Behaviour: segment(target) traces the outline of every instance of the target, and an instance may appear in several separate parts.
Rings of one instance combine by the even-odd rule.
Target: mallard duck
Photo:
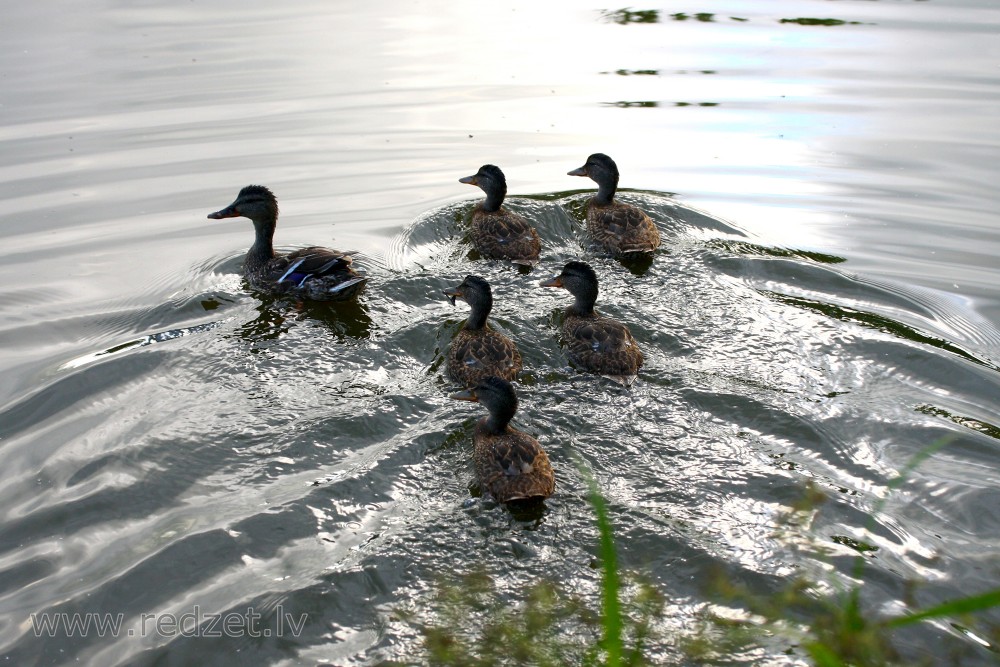
[[[505,176],[499,168],[493,165],[488,164],[482,166],[475,175],[462,178],[458,182],[479,186],[484,192],[487,198],[475,206],[472,217],[472,239],[474,247],[485,257],[501,259],[528,266],[533,266],[538,262],[541,244],[536,231],[523,216],[505,209],[502,205],[507,191]]]
[[[257,184],[242,188],[233,204],[207,216],[211,219],[246,217],[253,222],[256,234],[255,242],[248,252],[243,267],[244,276],[253,287],[262,291],[291,295],[315,301],[337,301],[351,298],[359,292],[367,279],[353,268],[351,254],[321,247],[308,247],[283,255],[275,253],[272,244],[279,210],[275,196],[268,188]]]
[[[486,322],[492,308],[493,302],[490,284],[480,276],[468,275],[458,287],[448,289],[443,291],[454,307],[457,298],[465,300],[471,306],[471,313],[463,327],[453,338],[447,359],[449,373],[454,380],[469,388],[486,376],[498,376],[507,380],[514,380],[522,368],[522,358],[515,344],[506,336],[490,328]]]
[[[544,287],[561,287],[567,289],[575,298],[574,303],[567,308],[563,328],[563,334],[572,360],[587,370],[604,376],[626,385],[631,384],[643,362],[643,355],[636,341],[627,327],[617,320],[598,314],[594,309],[598,291],[598,281],[595,271],[585,262],[572,261],[566,264],[559,275],[540,283]]]
[[[605,154],[596,153],[589,156],[583,166],[567,173],[568,175],[589,177],[598,184],[598,193],[587,202],[587,229],[593,240],[604,249],[615,255],[625,255],[637,253],[652,253],[660,244],[659,232],[650,217],[638,208],[614,200],[619,178],[618,168],[613,160]]]
[[[518,407],[517,396],[511,384],[502,378],[491,376],[483,379],[470,389],[451,395],[453,399],[481,402],[489,412],[489,416],[481,418],[476,425],[474,435],[474,463],[480,486],[498,502],[507,503],[514,501],[535,501],[545,499],[553,493],[555,486],[554,474],[547,455],[533,436],[508,426]]]

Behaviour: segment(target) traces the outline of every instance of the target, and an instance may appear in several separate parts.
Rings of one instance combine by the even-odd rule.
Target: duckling
[[[538,262],[541,246],[539,236],[524,217],[502,207],[507,190],[505,176],[499,168],[493,165],[488,164],[482,166],[475,175],[461,178],[459,182],[478,186],[486,193],[486,199],[475,207],[472,216],[472,239],[474,247],[485,257],[508,260],[515,263],[531,267]]]
[[[637,253],[651,253],[661,244],[658,229],[648,215],[634,206],[614,201],[614,197],[619,179],[619,172],[615,162],[605,154],[596,153],[589,156],[583,166],[567,173],[572,176],[586,176],[598,183],[598,193],[587,202],[587,229],[594,241],[612,255],[625,255]]]
[[[489,283],[479,276],[468,275],[458,287],[448,289],[443,291],[454,307],[457,298],[465,300],[471,306],[471,313],[463,327],[453,338],[447,359],[449,373],[454,380],[470,388],[486,376],[497,376],[507,380],[515,380],[522,367],[522,357],[514,342],[504,335],[488,327],[487,320],[492,308],[493,300]]]
[[[598,280],[595,272],[588,264],[578,261],[572,261],[566,264],[559,275],[540,283],[544,287],[561,287],[567,289],[575,298],[574,304],[567,308],[563,329],[563,334],[572,360],[587,370],[602,375],[627,386],[633,382],[643,362],[643,354],[627,326],[614,319],[601,315],[593,309],[598,293]]]
[[[321,247],[308,247],[283,255],[275,253],[272,245],[278,214],[278,206],[274,194],[265,186],[251,185],[241,189],[235,201],[227,207],[207,216],[211,219],[246,217],[253,222],[256,238],[246,257],[243,268],[244,277],[256,289],[267,292],[293,295],[300,298],[318,301],[338,301],[353,298],[361,289],[368,279],[353,268],[353,254]]]
[[[515,501],[540,501],[550,496],[555,488],[554,474],[547,455],[533,436],[508,426],[517,409],[518,401],[514,389],[508,381],[491,375],[481,380],[468,390],[450,396],[454,399],[481,402],[489,412],[489,416],[481,418],[476,425],[474,435],[474,463],[480,486],[499,503],[509,503]]]

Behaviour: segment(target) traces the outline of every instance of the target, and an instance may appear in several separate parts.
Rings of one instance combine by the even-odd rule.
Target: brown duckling
[[[513,340],[487,326],[487,319],[492,309],[493,299],[489,283],[479,276],[468,275],[458,287],[448,289],[443,292],[453,304],[460,298],[466,301],[471,309],[470,315],[463,328],[455,334],[447,358],[449,374],[456,381],[467,387],[471,387],[487,376],[497,376],[507,380],[515,380],[522,367],[522,358]]]
[[[476,425],[474,435],[474,463],[480,486],[500,504],[515,501],[540,501],[554,493],[555,483],[554,474],[547,455],[533,436],[508,426],[517,409],[518,399],[509,381],[493,376],[482,379],[471,389],[452,395],[453,399],[481,402],[489,412],[489,416],[481,418]]]
[[[268,188],[256,184],[242,188],[233,204],[207,216],[212,219],[247,217],[254,223],[256,238],[246,257],[243,268],[244,276],[254,288],[267,292],[293,295],[300,298],[318,301],[338,301],[353,298],[361,289],[368,279],[353,268],[352,254],[321,247],[309,247],[294,251],[286,255],[276,254],[273,248],[273,239],[279,210],[275,196]]]
[[[505,176],[499,168],[493,165],[488,164],[482,166],[475,175],[462,178],[458,182],[479,186],[484,192],[487,198],[475,206],[472,217],[472,239],[474,247],[484,256],[495,259],[502,259],[528,266],[533,266],[538,262],[541,246],[538,234],[523,216],[505,209],[502,205],[507,191]]]
[[[614,200],[619,178],[618,168],[613,160],[605,154],[597,153],[589,156],[583,166],[567,173],[568,175],[589,177],[598,184],[598,193],[587,202],[587,229],[593,240],[607,251],[615,255],[625,255],[639,253],[652,253],[660,244],[660,236],[657,228],[649,216],[638,208]]]
[[[559,275],[539,284],[544,287],[561,287],[567,289],[576,299],[567,309],[563,329],[563,334],[571,360],[589,371],[602,375],[625,385],[633,382],[643,362],[643,355],[636,341],[627,327],[616,320],[599,314],[593,309],[598,293],[598,280],[595,272],[588,264],[578,261],[572,261],[566,264]]]

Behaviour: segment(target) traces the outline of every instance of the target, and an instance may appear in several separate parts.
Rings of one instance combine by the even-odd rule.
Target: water
[[[872,613],[895,613],[993,589],[1000,580],[997,457],[1000,349],[995,177],[1000,79],[995,63],[1000,11],[991,2],[798,2],[713,4],[710,17],[672,4],[631,9],[563,2],[484,5],[426,2],[334,7],[323,4],[12,4],[1,25],[0,174],[4,260],[0,267],[0,442],[5,458],[0,484],[0,649],[12,664],[335,664],[419,660],[420,633],[393,610],[426,607],[439,577],[484,567],[511,601],[526,582],[546,576],[593,596],[597,534],[578,464],[592,472],[608,498],[623,567],[647,573],[669,601],[654,655],[683,664],[677,641],[711,598],[704,583],[718,570],[767,597],[797,574],[831,590],[852,584],[856,555],[864,552],[863,600]],[[539,437],[557,470],[557,492],[537,517],[515,516],[476,497],[469,454],[477,406],[448,400],[442,354],[466,313],[439,293],[472,271],[495,285],[494,324],[517,340],[525,361],[517,426]],[[373,280],[358,304],[316,307],[267,298],[244,289],[238,267],[253,234],[246,220],[205,220],[251,181],[273,187],[283,208],[276,241],[284,249],[315,243],[357,249]],[[600,310],[629,322],[648,362],[632,390],[575,372],[559,346],[557,320],[569,297],[536,284],[581,255],[593,262],[601,280]],[[646,272],[586,253],[579,221],[586,183],[564,175],[598,149],[618,160],[626,199],[647,209],[660,226],[665,245]],[[477,192],[456,182],[488,161],[507,172],[512,208],[532,218],[544,240],[542,264],[532,272],[469,258],[462,227]],[[895,647],[908,660],[995,665],[997,613],[900,632]],[[273,636],[193,637],[154,624],[185,615],[246,614],[248,607]],[[30,614],[122,613],[120,632],[36,638]],[[798,664],[804,654],[777,639],[734,664]],[[811,485],[827,499],[793,524],[784,521]],[[916,457],[943,443],[893,491],[889,482]],[[277,620],[304,615],[302,631],[277,633]]]

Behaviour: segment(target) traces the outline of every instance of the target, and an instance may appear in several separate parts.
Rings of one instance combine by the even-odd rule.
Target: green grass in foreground
[[[437,622],[420,625],[429,664],[480,667],[499,665],[600,665],[610,667],[662,664],[667,656],[650,654],[652,644],[673,646],[676,663],[737,664],[766,638],[770,647],[778,640],[789,646],[788,653],[807,657],[818,667],[884,667],[901,664],[891,642],[894,630],[914,624],[947,619],[955,628],[972,625],[971,614],[1000,606],[1000,588],[897,616],[879,618],[862,608],[858,587],[831,596],[806,580],[793,580],[782,590],[764,597],[729,579],[723,572],[707,579],[710,596],[728,607],[737,604],[747,613],[739,621],[721,617],[710,604],[702,608],[696,627],[668,639],[656,630],[664,619],[665,596],[651,583],[637,575],[619,569],[607,503],[593,479],[584,472],[589,485],[589,501],[595,513],[599,536],[598,552],[602,570],[599,611],[594,609],[594,599],[566,591],[562,586],[542,579],[503,595],[490,576],[479,571],[438,585],[433,606]],[[811,485],[793,512],[810,512],[826,498]],[[889,486],[890,490],[898,488],[909,471],[943,445],[936,443],[917,456]],[[981,629],[976,636],[992,644],[986,649],[1000,654],[1000,629],[994,626]],[[853,575],[860,581],[865,559],[860,555]],[[404,614],[412,623],[414,614]]]

